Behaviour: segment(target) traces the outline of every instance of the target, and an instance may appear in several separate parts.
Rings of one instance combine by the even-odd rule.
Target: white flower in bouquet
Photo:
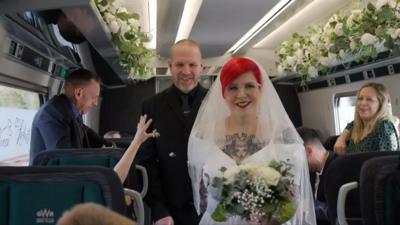
[[[361,42],[363,46],[372,45],[376,45],[374,44],[378,43],[379,39],[375,36],[369,33],[366,33],[361,36]]]
[[[262,166],[255,169],[255,175],[261,177],[264,182],[268,185],[276,186],[278,183],[281,176],[281,174],[277,171],[274,169],[270,167],[266,167]]]
[[[301,47],[300,43],[299,42],[295,42],[293,45],[293,48],[297,49]]]

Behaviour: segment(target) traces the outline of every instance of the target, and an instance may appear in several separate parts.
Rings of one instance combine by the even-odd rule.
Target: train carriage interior
[[[27,213],[36,213],[32,223],[56,224],[61,212],[80,202],[96,202],[121,213],[120,206],[124,193],[135,201],[127,213],[140,225],[151,224],[150,210],[143,198],[146,194],[149,178],[145,168],[137,165],[129,172],[139,176],[122,184],[116,184],[116,175],[102,168],[97,171],[91,168],[76,180],[64,173],[85,172],[85,164],[112,168],[135,135],[137,122],[142,112],[142,102],[173,85],[168,63],[171,45],[182,39],[191,39],[199,44],[204,62],[199,82],[205,88],[211,87],[226,62],[233,57],[247,57],[253,59],[269,76],[294,127],[308,127],[317,130],[326,149],[332,153],[337,138],[357,114],[357,91],[370,81],[384,84],[390,96],[389,113],[399,120],[400,114],[400,0],[397,0],[149,0],[0,0],[0,211],[0,224],[23,224],[30,220],[16,220],[12,206],[21,203],[18,194],[36,202],[35,196],[28,196],[29,189],[41,190],[40,195],[46,196],[46,190],[61,188],[56,178],[47,179],[50,169],[28,169],[32,121],[39,108],[56,95],[63,93],[65,76],[81,67],[100,75],[100,95],[97,105],[83,116],[84,124],[102,136],[111,131],[119,131],[120,138],[108,138],[118,150],[113,149],[107,159],[93,157],[87,161],[55,159],[46,159],[46,165],[76,165],[71,169],[55,169],[55,173],[60,173],[69,189],[59,190],[56,194],[61,195],[66,203],[51,211],[43,206],[39,210],[27,207]],[[324,186],[330,186],[327,221],[317,221],[317,224],[399,224],[400,220],[394,209],[400,205],[399,152],[376,152],[346,157],[334,163],[336,170],[330,169],[327,173],[334,178]],[[82,191],[81,199],[75,201],[73,191]],[[397,122],[395,126],[397,141],[400,126]],[[85,152],[73,157],[86,157],[91,154]],[[385,196],[379,201],[369,196]],[[118,189],[117,194],[108,191],[114,188]],[[41,185],[35,185],[35,176]],[[19,182],[26,182],[25,177],[31,181],[25,184]]]

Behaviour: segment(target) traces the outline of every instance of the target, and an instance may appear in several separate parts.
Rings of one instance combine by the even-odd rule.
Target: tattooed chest
[[[238,163],[239,163],[248,157],[262,149],[262,148],[265,144],[265,142],[257,140],[254,135],[250,135],[245,133],[239,133],[235,134],[227,135],[225,137],[225,143],[222,148],[222,151],[233,159]]]

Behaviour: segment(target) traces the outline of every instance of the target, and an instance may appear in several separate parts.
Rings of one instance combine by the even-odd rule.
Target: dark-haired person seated
[[[354,152],[383,151],[391,151],[398,150],[399,146],[397,125],[399,124],[399,119],[391,115],[391,112],[389,106],[390,100],[390,96],[385,86],[379,83],[370,82],[363,85],[357,93],[356,107],[354,121],[348,124],[346,128],[337,140],[334,147],[334,151],[338,154],[342,154]],[[348,141],[348,146],[346,143]]]
[[[313,192],[314,199],[315,203],[316,218],[318,224],[329,224],[328,213],[328,207],[326,203],[324,191],[324,185],[326,181],[325,172],[328,168],[330,164],[337,156],[337,154],[331,151],[327,151],[322,144],[318,132],[311,128],[301,127],[296,129],[303,140],[309,167],[310,173],[310,180]]]
[[[96,74],[84,69],[78,69],[69,74],[65,79],[64,94],[56,95],[42,106],[36,114],[32,123],[30,150],[30,164],[32,164],[34,158],[38,153],[47,149],[66,148],[72,148],[101,147],[109,144],[93,130],[83,124],[82,115],[86,113],[95,106],[96,106],[100,91],[99,78]]]

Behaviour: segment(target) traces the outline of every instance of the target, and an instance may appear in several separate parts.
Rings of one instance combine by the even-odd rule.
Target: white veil
[[[267,146],[289,146],[290,152],[285,156],[296,158],[294,168],[297,172],[298,194],[297,209],[294,218],[284,224],[315,224],[315,216],[313,204],[313,199],[310,186],[309,179],[308,167],[302,140],[298,134],[287,114],[270,80],[263,69],[257,64],[261,73],[262,94],[260,102],[257,131],[256,135],[257,139],[265,141]],[[205,147],[198,144],[195,139],[217,144],[215,140],[220,140],[224,135],[225,129],[223,121],[229,114],[229,110],[223,98],[221,87],[220,74],[211,87],[200,108],[189,139],[188,150],[189,176],[191,177],[194,197],[194,202],[197,212],[201,213],[200,205],[202,200],[200,194],[203,189],[202,176],[203,165],[208,156]],[[282,150],[277,151],[271,151],[273,155],[279,155]]]

